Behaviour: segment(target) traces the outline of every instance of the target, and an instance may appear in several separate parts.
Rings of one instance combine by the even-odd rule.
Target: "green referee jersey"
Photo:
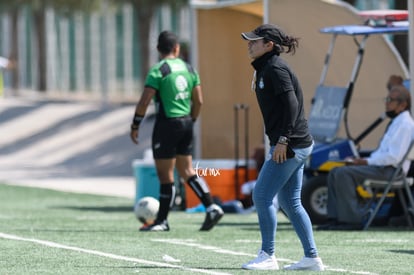
[[[151,68],[146,78],[145,86],[155,89],[157,92],[154,98],[157,106],[157,112],[160,117],[171,118],[189,115],[191,111],[191,101],[193,88],[200,84],[200,79],[198,74],[190,65],[179,58],[175,58],[173,59],[163,59]]]

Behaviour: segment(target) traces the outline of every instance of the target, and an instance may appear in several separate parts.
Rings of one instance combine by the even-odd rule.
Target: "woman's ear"
[[[269,41],[265,43],[266,47],[269,47],[270,49],[274,49],[272,48],[276,45],[275,44],[273,41]]]

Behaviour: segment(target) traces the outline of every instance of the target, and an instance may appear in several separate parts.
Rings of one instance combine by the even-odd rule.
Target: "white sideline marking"
[[[173,244],[195,247],[204,250],[209,250],[217,253],[231,255],[242,256],[246,256],[255,257],[258,255],[256,254],[246,253],[242,252],[238,252],[224,249],[217,247],[205,245],[203,245],[196,243],[192,242],[192,240],[187,240],[167,239],[153,239],[153,241],[159,242],[163,242]],[[289,259],[277,258],[278,261],[287,262],[291,263],[295,261],[293,261]]]
[[[199,244],[194,242],[194,240],[188,239],[184,240],[178,239],[152,239],[152,241],[186,246],[193,247],[204,250],[209,250],[218,253],[231,255],[242,256],[247,256],[256,257],[257,255],[241,252],[237,252],[216,247],[212,246]],[[344,269],[332,268],[325,265],[325,271],[332,271],[342,273],[352,274],[371,275],[378,275],[377,273],[373,273],[364,271],[352,271]],[[292,263],[296,261],[288,259],[281,258],[277,258],[277,261],[284,262]]]
[[[114,259],[138,263],[150,265],[161,267],[166,267],[184,270],[187,271],[191,271],[208,274],[221,275],[231,275],[228,273],[218,272],[200,269],[195,268],[191,268],[183,266],[145,260],[137,258],[128,257],[99,251],[80,248],[71,246],[63,245],[58,243],[47,241],[29,238],[25,238],[13,235],[6,234],[0,232],[0,238],[12,240],[22,241],[34,243],[46,246],[51,247],[80,252],[109,258]]]

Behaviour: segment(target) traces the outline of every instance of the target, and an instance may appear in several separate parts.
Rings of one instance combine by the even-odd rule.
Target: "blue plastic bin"
[[[149,196],[159,199],[159,190],[160,186],[154,162],[145,160],[134,160],[132,165],[136,184],[136,192],[135,203],[140,199],[144,197]]]

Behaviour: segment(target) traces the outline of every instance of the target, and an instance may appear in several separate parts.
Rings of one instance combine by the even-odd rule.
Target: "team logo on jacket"
[[[259,88],[262,89],[264,88],[264,82],[262,76],[259,81]]]

